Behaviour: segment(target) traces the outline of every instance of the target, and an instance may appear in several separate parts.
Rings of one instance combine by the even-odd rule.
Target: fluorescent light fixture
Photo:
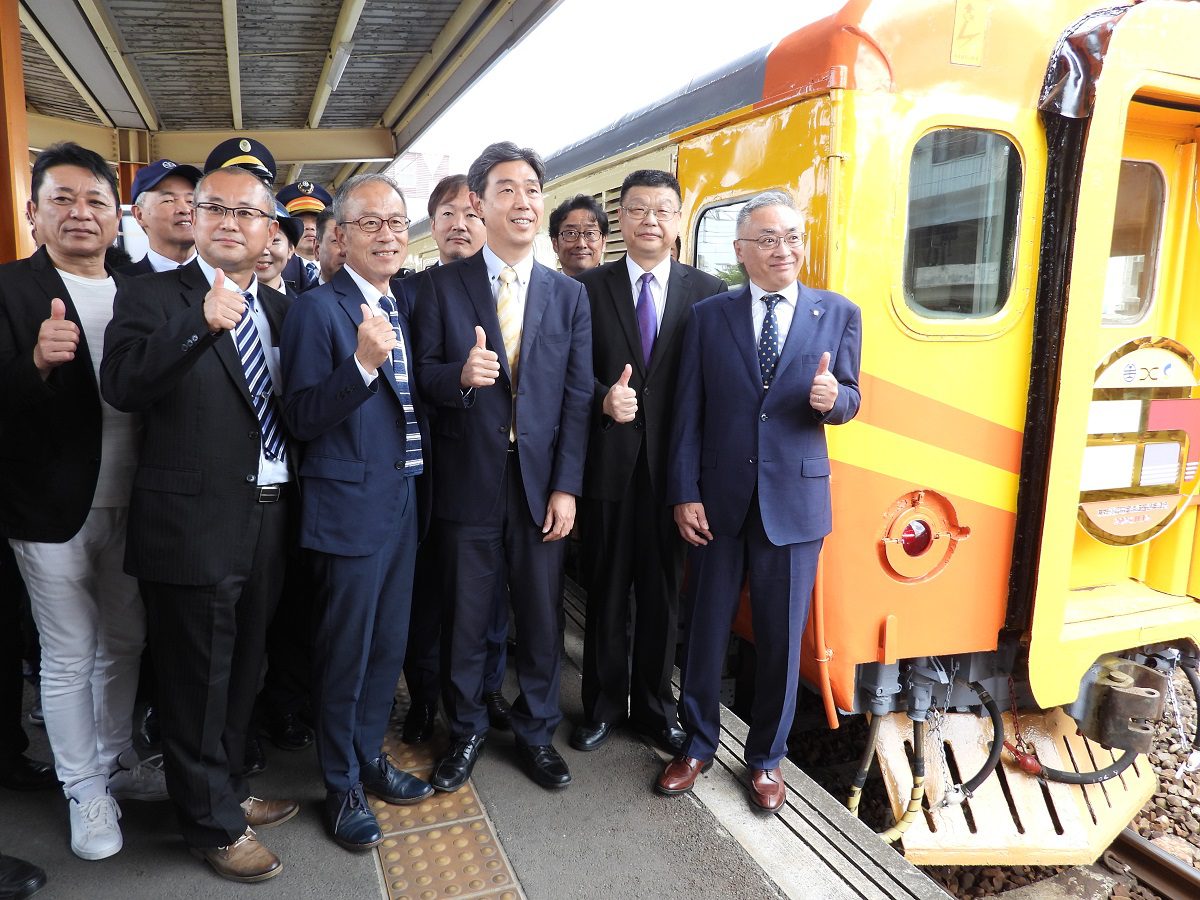
[[[352,41],[338,44],[333,54],[331,65],[327,79],[327,83],[331,92],[335,92],[338,88],[341,79],[348,64],[354,45]]]

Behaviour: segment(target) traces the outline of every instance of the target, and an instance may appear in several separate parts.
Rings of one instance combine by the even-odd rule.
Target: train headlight
[[[923,581],[936,576],[948,563],[958,542],[969,536],[970,529],[959,524],[953,505],[947,498],[931,490],[921,490],[905,494],[892,503],[884,515],[884,531],[879,543],[881,563],[891,578],[908,583]]]

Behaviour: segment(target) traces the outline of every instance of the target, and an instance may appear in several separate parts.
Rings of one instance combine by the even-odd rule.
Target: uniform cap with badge
[[[332,205],[333,199],[327,190],[320,185],[310,181],[303,180],[285,186],[277,193],[277,198],[285,207],[290,215],[296,215],[304,213],[318,214],[328,207]]]
[[[206,174],[218,169],[235,166],[249,170],[260,177],[270,186],[274,181],[276,174],[276,163],[273,156],[264,144],[252,138],[242,137],[235,137],[226,140],[217,145],[208,156],[204,168]]]

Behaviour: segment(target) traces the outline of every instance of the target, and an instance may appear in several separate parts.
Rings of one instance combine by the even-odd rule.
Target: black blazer
[[[66,306],[66,318],[80,325],[77,309],[44,246],[28,258],[0,266],[0,537],[54,543],[67,542],[78,532],[87,517],[95,491],[101,456],[101,404],[87,335],[82,335],[75,359],[54,369],[44,382],[33,363],[33,351],[42,322],[50,316],[50,300],[60,297]],[[115,274],[119,287],[124,278]]]
[[[196,260],[184,268],[128,280],[118,292],[114,316],[106,334],[100,385],[106,400],[118,409],[143,413],[143,440],[129,514],[125,568],[129,575],[175,585],[212,585],[235,570],[248,571],[254,554],[255,491],[260,447],[259,429],[231,331],[210,336],[202,304],[210,286]],[[277,348],[289,301],[284,295],[260,284],[258,291]]]
[[[702,271],[672,260],[663,318],[647,370],[645,363],[625,256],[577,276],[587,290],[591,308],[594,374],[594,396],[583,495],[592,499],[617,501],[623,496],[644,442],[652,487],[658,495],[665,495],[667,450],[670,436],[682,336],[690,307],[698,301],[727,290],[725,282]],[[603,400],[628,363],[634,368],[629,384],[638,394],[638,413],[633,423],[617,424],[603,412]]]
[[[136,277],[148,274],[153,274],[155,271],[147,255],[141,259],[128,265],[123,267],[118,270],[121,274],[131,277]]]

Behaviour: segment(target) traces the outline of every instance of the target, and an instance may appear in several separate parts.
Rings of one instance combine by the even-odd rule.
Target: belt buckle
[[[257,502],[262,503],[274,503],[280,500],[282,492],[281,485],[267,485],[258,487]]]

